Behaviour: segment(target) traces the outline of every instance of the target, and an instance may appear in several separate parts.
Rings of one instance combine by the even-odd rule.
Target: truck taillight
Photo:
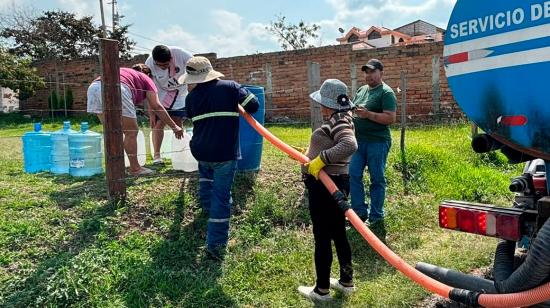
[[[533,180],[535,191],[539,193],[544,196],[548,195],[547,188],[547,179],[545,173],[538,173],[533,176]]]
[[[471,204],[455,201],[445,201],[439,207],[439,223],[440,227],[464,232],[500,238],[515,241],[519,241],[521,237],[521,231],[520,233],[522,211],[518,209],[508,208],[502,208],[477,204]]]

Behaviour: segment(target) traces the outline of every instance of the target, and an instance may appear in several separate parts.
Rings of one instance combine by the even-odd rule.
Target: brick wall
[[[364,84],[364,75],[360,67],[371,58],[378,58],[385,63],[385,82],[396,90],[400,85],[400,73],[405,72],[408,78],[407,115],[410,122],[423,122],[430,121],[439,117],[454,118],[462,116],[448,88],[442,64],[443,43],[426,44],[353,51],[350,45],[339,45],[293,51],[280,52],[225,58],[217,58],[215,54],[204,54],[211,60],[214,67],[225,74],[226,78],[235,80],[243,84],[263,85],[266,89],[266,111],[268,120],[273,121],[287,117],[293,120],[308,120],[310,115],[309,105],[308,61],[320,63],[321,81],[330,78],[337,78],[346,83],[351,89],[354,84],[358,87]],[[61,84],[64,75],[66,86],[72,88],[74,96],[74,111],[86,110],[86,91],[89,84],[99,73],[99,62],[96,57],[71,61],[57,62],[48,61],[36,63],[40,75],[45,77],[48,84],[46,89],[38,91],[37,95],[21,103],[21,109],[30,112],[40,109],[47,109],[47,98],[50,92],[56,88],[56,77]],[[130,60],[121,62],[121,66],[128,66],[134,63],[144,62],[146,56],[138,56]],[[355,66],[355,75],[351,70]],[[402,95],[397,94],[400,101]]]

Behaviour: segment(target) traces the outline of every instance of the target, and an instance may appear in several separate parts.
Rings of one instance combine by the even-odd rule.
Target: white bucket
[[[171,147],[172,149],[171,136],[173,135],[173,131],[168,129],[169,130],[164,130],[164,137],[161,146],[160,151],[160,155],[162,159],[170,159],[171,155]],[[155,155],[154,154],[154,150],[152,138],[152,131],[151,131],[149,136],[150,152],[151,156]]]
[[[140,166],[144,166],[146,161],[146,152],[145,137],[143,131],[139,130],[137,137],[137,155],[138,161]],[[124,159],[126,168],[130,166],[126,151],[125,152]]]
[[[172,137],[172,168],[175,170],[182,170],[185,172],[193,172],[198,170],[198,163],[196,159],[192,156],[190,146],[190,141],[192,137],[192,132],[185,132],[182,139],[178,140],[173,134]]]

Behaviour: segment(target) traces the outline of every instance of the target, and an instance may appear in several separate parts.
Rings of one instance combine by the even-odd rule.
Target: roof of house
[[[368,37],[372,32],[376,31],[383,35],[391,34],[395,36],[400,37],[407,39],[411,37],[401,32],[400,32],[383,27],[372,26],[367,30],[365,31],[360,29],[356,27],[352,27],[345,36],[335,39],[339,42],[347,42],[352,35],[356,35],[359,39]]]
[[[377,31],[382,35],[389,34],[391,34],[400,37],[406,38],[410,38],[411,37],[403,33],[393,30],[386,28],[373,26],[366,31],[366,36],[370,35],[372,32]]]
[[[396,28],[393,30],[399,31],[399,29],[409,26],[416,23],[424,23],[432,26],[435,27],[438,32],[445,32],[446,30],[423,20],[419,19],[419,20],[414,21]]]
[[[351,44],[353,50],[371,49],[377,48],[376,47],[372,45],[365,42],[359,41],[360,42],[355,42]]]

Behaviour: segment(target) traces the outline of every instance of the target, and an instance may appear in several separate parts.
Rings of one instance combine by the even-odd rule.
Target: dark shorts
[[[172,110],[174,109],[166,109],[167,113],[172,117],[178,117],[183,119],[187,118],[187,113],[185,108],[181,108],[183,109]],[[159,118],[160,117],[156,116],[157,120],[159,120]]]
[[[167,109],[168,114],[171,116],[173,116],[183,118],[187,118],[187,113],[185,108],[181,108],[183,109],[171,110],[173,109]]]

